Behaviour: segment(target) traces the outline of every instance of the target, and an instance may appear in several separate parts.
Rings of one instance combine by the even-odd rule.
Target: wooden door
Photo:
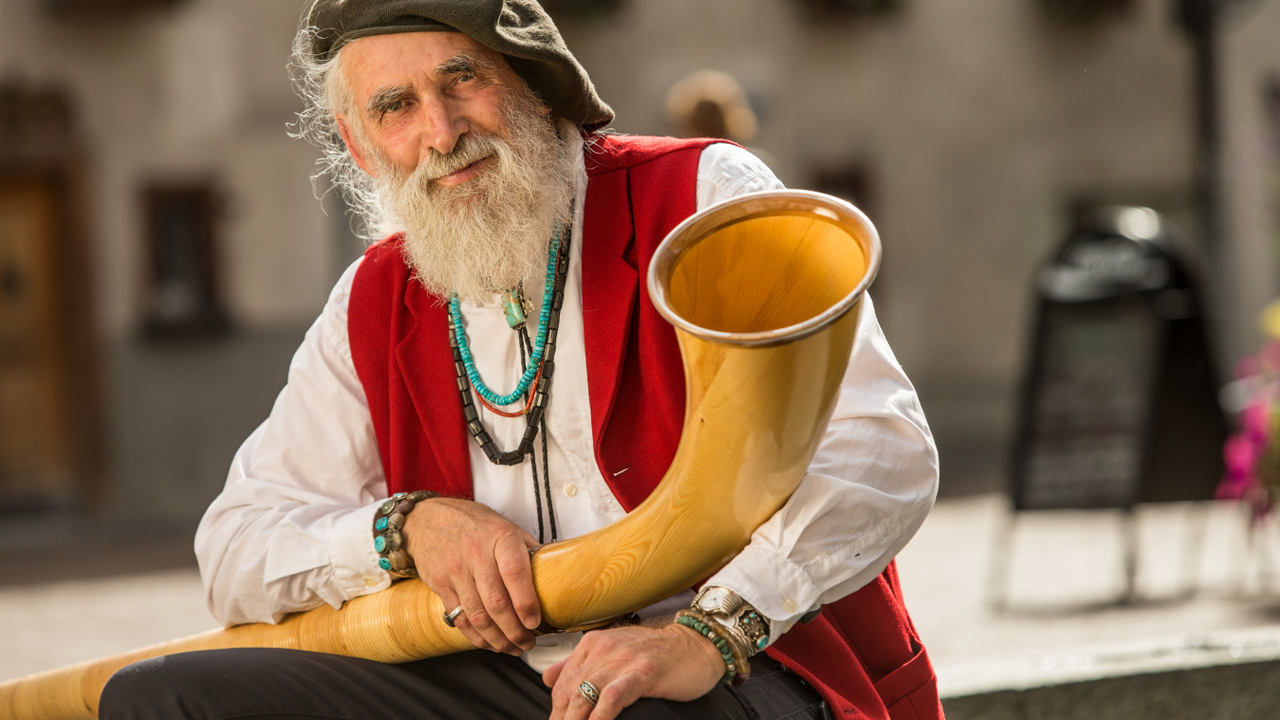
[[[62,301],[68,292],[59,251],[56,193],[49,183],[36,180],[0,181],[0,509],[13,510],[69,504],[76,486],[71,409],[71,372],[66,345],[67,329]]]

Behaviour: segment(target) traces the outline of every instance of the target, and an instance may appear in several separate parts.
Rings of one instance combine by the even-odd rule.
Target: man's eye
[[[404,100],[398,99],[387,101],[378,105],[374,114],[375,119],[380,122],[384,120],[386,115],[394,113],[404,109],[408,103]]]
[[[457,83],[465,83],[475,79],[476,77],[475,73],[471,73],[462,73],[458,78]]]

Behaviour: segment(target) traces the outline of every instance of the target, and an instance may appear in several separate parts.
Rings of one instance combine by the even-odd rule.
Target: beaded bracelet
[[[419,575],[412,559],[404,548],[402,531],[407,515],[417,503],[430,498],[440,497],[438,493],[420,490],[409,493],[400,492],[387,499],[378,509],[373,524],[374,547],[379,556],[379,567],[395,576],[418,579]]]
[[[753,653],[740,637],[734,633],[732,629],[727,627],[714,615],[696,607],[692,607],[681,612],[701,622],[723,637],[732,652],[737,677],[731,683],[738,686],[746,681],[750,672],[749,659]]]
[[[703,613],[695,609],[689,609],[678,612],[676,619],[677,623],[695,630],[712,642],[721,655],[727,670],[719,681],[727,685],[739,685],[745,682],[750,672],[750,667],[744,652],[732,638],[721,632],[722,627],[710,619]]]

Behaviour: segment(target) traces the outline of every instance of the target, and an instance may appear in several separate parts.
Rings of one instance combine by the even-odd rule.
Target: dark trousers
[[[366,720],[372,718],[410,718],[425,720],[540,720],[549,717],[551,706],[550,690],[543,685],[540,675],[516,658],[492,652],[474,651],[398,665],[333,655],[281,649],[250,648],[183,653],[142,661],[117,672],[102,691],[99,720],[147,720],[265,718]],[[701,699],[688,703],[642,699],[619,715],[622,720],[807,720],[827,717],[821,697],[800,678],[762,654],[753,659],[750,679],[738,688],[720,685]]]

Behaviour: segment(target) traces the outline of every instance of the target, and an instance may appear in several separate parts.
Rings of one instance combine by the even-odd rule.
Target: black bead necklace
[[[453,317],[449,316],[449,339],[457,376],[457,382],[469,433],[492,464],[508,466],[521,464],[527,454],[530,458],[539,528],[539,541],[544,542],[543,512],[534,444],[538,434],[542,430],[542,450],[543,480],[548,506],[547,514],[550,519],[551,541],[558,539],[549,476],[548,451],[544,417],[554,373],[554,359],[559,322],[569,261],[571,225],[567,223],[556,239],[560,244],[554,277],[554,287],[550,298],[551,308],[544,351],[536,381],[526,393],[527,406],[522,413],[526,419],[526,428],[516,449],[504,452],[500,450],[490,434],[484,427],[472,396],[472,388],[459,345],[459,334],[465,331],[457,326]],[[522,373],[526,368],[526,352],[531,356],[533,348],[526,323],[518,326]]]

